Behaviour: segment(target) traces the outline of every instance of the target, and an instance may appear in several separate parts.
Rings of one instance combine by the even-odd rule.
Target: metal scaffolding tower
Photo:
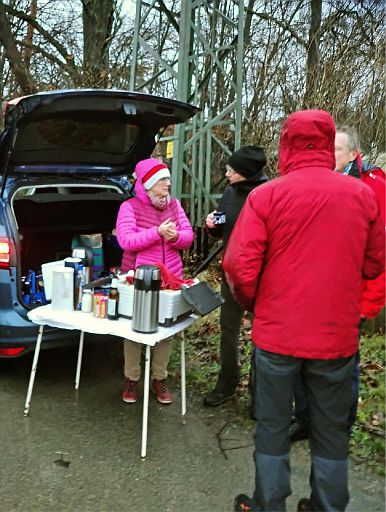
[[[130,86],[132,90],[142,91],[188,102],[200,107],[202,111],[189,122],[175,127],[174,133],[166,134],[163,140],[169,152],[173,146],[172,159],[172,193],[183,201],[192,223],[197,229],[204,225],[205,217],[216,205],[224,175],[224,158],[240,146],[244,12],[244,2],[231,0],[136,0],[135,33]]]

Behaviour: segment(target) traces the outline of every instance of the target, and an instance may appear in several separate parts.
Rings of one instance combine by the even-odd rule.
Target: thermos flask
[[[133,331],[144,333],[155,333],[158,329],[159,299],[159,291],[161,287],[161,273],[159,267],[150,265],[142,265],[136,268],[135,275],[134,284],[133,307],[132,326]]]

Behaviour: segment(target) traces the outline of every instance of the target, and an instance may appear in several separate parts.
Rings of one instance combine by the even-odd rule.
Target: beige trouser
[[[168,373],[167,369],[172,345],[172,338],[158,343],[152,348],[151,362],[152,374],[152,379],[162,380],[167,378]],[[143,345],[142,344],[133,342],[128,340],[124,340],[124,373],[126,378],[135,381],[139,381],[141,373],[140,363],[141,365],[141,353]]]

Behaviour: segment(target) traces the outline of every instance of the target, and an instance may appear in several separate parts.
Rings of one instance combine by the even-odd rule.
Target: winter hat
[[[165,178],[169,178],[170,180],[171,175],[169,170],[167,166],[159,160],[153,159],[148,159],[148,162],[151,163],[150,168],[146,171],[141,180],[144,188],[147,190],[151,189],[160,179]],[[134,173],[134,177],[136,178],[136,173]],[[145,163],[146,161],[140,162]]]
[[[264,151],[261,147],[255,146],[243,146],[236,151],[229,157],[228,164],[239,174],[248,179],[256,176],[261,173],[262,168],[264,167],[267,161]]]

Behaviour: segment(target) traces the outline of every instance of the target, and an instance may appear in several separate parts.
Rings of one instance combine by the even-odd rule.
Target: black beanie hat
[[[232,169],[247,179],[254,177],[260,174],[262,169],[266,164],[267,160],[263,148],[256,146],[243,146],[233,153],[229,158],[228,162]]]

